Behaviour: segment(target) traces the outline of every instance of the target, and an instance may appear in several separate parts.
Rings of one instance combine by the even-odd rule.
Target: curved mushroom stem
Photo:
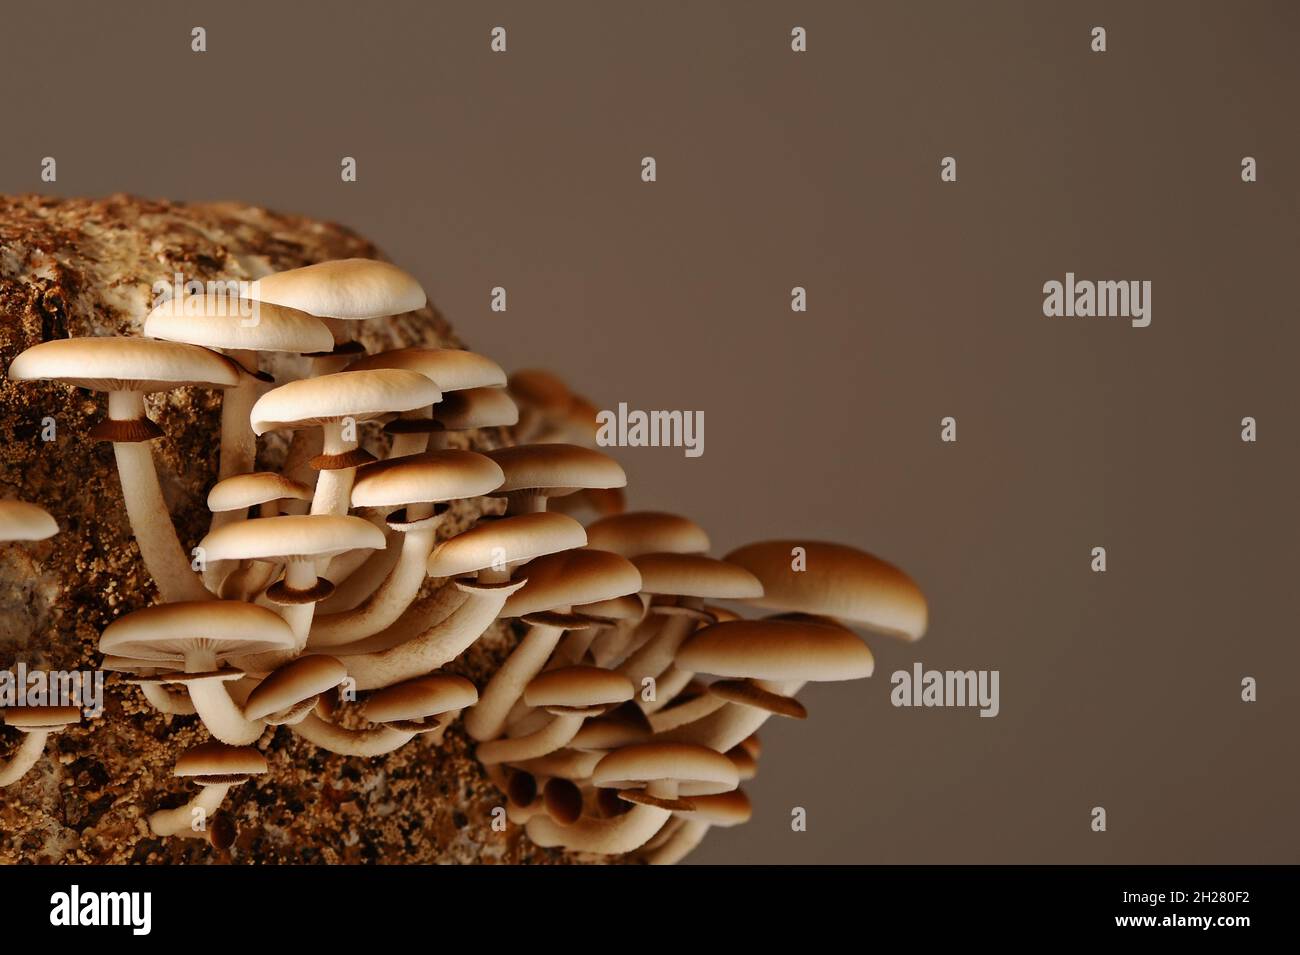
[[[513,767],[540,777],[553,777],[571,780],[586,780],[590,778],[596,765],[606,754],[602,751],[583,751],[571,749],[563,749],[545,756],[516,763]]]
[[[222,402],[218,480],[254,470],[256,455],[256,437],[250,426],[250,413],[259,395],[259,380],[254,374],[258,369],[257,352],[247,350],[232,350],[226,355],[240,366],[238,384],[223,391]],[[218,583],[230,573],[232,561],[213,561],[204,568],[201,578],[208,589],[215,591]],[[209,533],[223,526],[247,518],[247,509],[213,513],[209,526]]]
[[[667,742],[695,743],[706,746],[718,752],[725,753],[757,731],[772,715],[770,711],[737,703],[727,703],[715,711],[702,718],[661,734],[658,739]],[[793,696],[805,684],[801,681],[761,683],[763,687],[784,696]]]
[[[7,762],[0,761],[0,789],[20,780],[39,760],[43,753],[47,739],[52,730],[39,728],[25,731],[21,743]]]
[[[170,692],[164,685],[150,682],[138,684],[147,701],[160,713],[171,715],[194,715],[196,710],[188,695]]]
[[[676,698],[681,691],[689,684],[694,675],[691,671],[685,670],[671,663],[656,679],[654,700],[646,701],[638,695],[638,704],[647,715],[660,711]]]
[[[334,592],[320,605],[319,611],[332,614],[355,608],[387,578],[399,560],[403,548],[399,546],[397,538],[402,535],[380,524],[381,529],[386,532],[386,543],[384,548],[368,552],[354,550],[338,556],[331,561],[323,575],[336,585]]]
[[[191,702],[208,731],[218,740],[231,746],[242,746],[250,744],[259,739],[266,727],[262,721],[250,721],[245,719],[240,708],[232,699],[225,686],[225,680],[221,676],[189,681],[187,685]]]
[[[697,721],[728,705],[727,701],[707,692],[682,703],[660,710],[647,713],[653,733],[661,734]]]
[[[231,786],[227,784],[203,785],[198,793],[187,803],[174,809],[157,811],[149,816],[150,829],[155,835],[164,837],[181,835],[199,838],[205,830],[195,830],[192,823],[201,818],[205,823],[220,807]],[[202,816],[195,816],[195,810],[202,810]]]
[[[645,679],[650,678],[657,679],[671,665],[680,646],[696,627],[696,619],[686,616],[666,615],[656,634],[619,666],[616,671],[627,676],[639,691]],[[656,686],[656,701],[661,696]]]
[[[621,854],[633,851],[648,842],[671,817],[671,811],[655,806],[636,804],[630,811],[610,819],[601,819],[585,816],[569,826],[561,826],[546,816],[538,815],[528,821],[526,828],[527,835],[534,843],[543,847],[562,846],[572,850],[597,854]],[[647,788],[650,794],[667,798],[676,798],[676,786],[661,786],[653,784]]]
[[[494,739],[502,734],[511,710],[522,695],[527,684],[541,672],[565,631],[563,628],[537,623],[531,627],[507,659],[491,678],[481,694],[478,703],[469,710],[464,722],[467,733],[473,738],[480,741]]]
[[[300,651],[306,646],[316,607],[314,601],[305,603],[280,605],[277,609],[281,616],[293,631],[296,641],[296,651]],[[308,590],[317,584],[317,565],[313,559],[304,560],[290,560],[286,566],[284,580],[285,586],[291,590]]]
[[[456,658],[477,640],[495,620],[509,596],[524,585],[525,581],[496,585],[486,585],[457,581],[454,586],[468,594],[468,599],[444,620],[412,639],[386,650],[340,656],[360,690],[376,689],[429,673]]]
[[[693,819],[684,821],[664,844],[646,856],[646,861],[652,865],[673,865],[680,861],[700,844],[710,828],[708,823]]]
[[[584,721],[584,717],[571,715],[555,716],[542,728],[528,735],[493,740],[481,743],[476,750],[477,759],[484,764],[521,761],[545,756],[567,745],[577,733]]]
[[[325,469],[318,472],[310,514],[346,515],[349,509],[351,494],[355,476],[355,466],[335,469]],[[344,437],[344,426],[340,423],[326,423],[321,426],[323,437],[323,455],[340,455],[357,449],[358,441],[355,436],[349,439]],[[354,423],[350,426],[354,429],[358,426]]]
[[[416,637],[431,628],[447,620],[468,598],[467,593],[456,587],[454,582],[446,582],[432,593],[416,601],[400,615],[397,621],[380,633],[336,649],[336,653],[356,655],[391,649]],[[309,647],[314,648],[309,638]]]
[[[257,560],[250,560],[233,570],[221,583],[218,592],[223,599],[250,600],[260,594],[273,582],[278,573],[280,565],[273,562]]]
[[[648,615],[640,621],[620,621],[616,626],[601,634],[594,640],[591,648],[597,665],[609,669],[616,668],[626,661],[629,656],[640,648],[657,633],[664,620],[658,615]]]
[[[396,730],[387,726],[356,730],[348,729],[326,721],[312,712],[301,722],[290,725],[291,731],[319,747],[338,754],[368,757],[383,755],[392,752],[409,742],[417,734]]]
[[[152,454],[147,442],[112,442],[127,516],[146,568],[155,582],[163,602],[174,602],[212,599],[213,595],[204,587],[202,580],[191,568],[190,558],[182,548],[161,490]],[[114,420],[136,421],[145,418],[144,395],[139,392],[120,391],[109,393],[109,417]]]
[[[371,636],[394,623],[415,599],[427,575],[427,564],[437,532],[437,521],[429,521],[427,525],[408,530],[404,535],[399,559],[382,585],[354,609],[316,617],[311,626],[310,641],[314,647],[335,647]],[[407,507],[407,519],[414,521],[432,517],[434,508],[428,504],[417,504]]]

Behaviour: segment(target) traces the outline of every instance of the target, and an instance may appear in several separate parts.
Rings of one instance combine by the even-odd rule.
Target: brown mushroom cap
[[[376,692],[367,700],[364,710],[366,718],[374,722],[418,721],[475,705],[480,695],[473,683],[463,677],[449,674],[431,674],[387,687]]]
[[[237,474],[220,481],[210,489],[207,500],[209,510],[215,513],[245,509],[273,501],[286,499],[310,501],[313,495],[312,487],[274,472],[254,472],[245,474]]]
[[[196,647],[212,653],[219,659],[228,655],[251,654],[292,648],[295,644],[292,630],[281,617],[265,607],[233,600],[208,600],[179,602],[145,607],[118,618],[106,627],[100,636],[99,649],[102,654],[145,661],[182,662]]]
[[[384,533],[372,523],[356,516],[343,515],[307,514],[259,518],[226,525],[209,533],[200,543],[209,560],[226,560],[249,559],[271,561],[324,557],[355,549],[383,549],[386,543]]]
[[[648,740],[654,732],[643,711],[636,704],[630,703],[613,709],[598,718],[588,719],[570,742],[569,747],[575,750],[609,750]]]
[[[390,459],[366,465],[358,469],[351,497],[353,507],[374,507],[399,506],[421,502],[436,503],[480,496],[495,490],[504,478],[501,469],[487,456],[470,451],[458,450],[437,450]]]
[[[586,708],[626,702],[634,697],[635,689],[626,675],[598,667],[575,665],[546,670],[532,679],[525,688],[524,701],[529,706],[541,708]]]
[[[594,521],[588,528],[588,537],[590,546],[620,554],[630,558],[653,553],[695,554],[710,550],[710,540],[703,528],[686,518],[663,512],[641,511],[617,514]]]
[[[331,350],[334,345],[332,332],[320,319],[304,312],[263,302],[242,301],[231,296],[202,294],[170,299],[154,308],[145,319],[142,333],[151,338],[221,349],[305,353]]]
[[[704,746],[686,743],[651,742],[625,746],[606,755],[596,766],[592,776],[592,783],[598,787],[624,790],[638,788],[655,781],[675,781],[682,796],[696,796],[730,791],[738,786],[739,778],[735,764],[724,755]]]
[[[581,549],[560,552],[535,559],[521,572],[528,582],[508,598],[500,616],[517,617],[536,612],[596,602],[638,592],[641,584],[640,575],[632,563],[617,555],[597,550]]]
[[[42,508],[33,504],[16,500],[0,500],[0,541],[31,541],[47,539],[58,532],[58,526],[52,517]]]
[[[476,353],[459,349],[422,347],[417,346],[391,350],[364,357],[354,362],[348,367],[349,371],[383,368],[398,368],[417,372],[429,378],[445,393],[481,388],[500,389],[506,384],[506,376],[502,368],[490,359]]]
[[[873,656],[864,642],[844,627],[782,620],[738,620],[704,627],[688,638],[679,649],[676,660],[680,666],[693,672],[714,674],[719,676],[776,681],[837,681],[869,677],[874,669]]]
[[[177,759],[173,772],[177,777],[228,777],[266,774],[269,768],[265,758],[255,747],[229,745],[214,741],[195,746],[188,750]]]
[[[750,602],[756,606],[830,616],[840,620],[854,622],[872,630],[912,640],[919,639],[926,630],[928,618],[926,599],[914,581],[898,568],[855,548],[832,543],[788,540],[772,540],[745,545],[725,556],[727,561],[749,569],[763,583],[764,595]],[[792,550],[797,547],[804,548],[807,560],[805,570],[792,569]]]
[[[633,557],[632,561],[641,573],[643,592],[661,595],[674,595],[715,599],[754,599],[762,596],[763,588],[757,577],[742,567],[706,556],[691,554],[657,553]]]
[[[377,260],[354,258],[322,262],[265,276],[256,282],[251,296],[260,301],[294,308],[316,316],[340,319],[357,320],[390,316],[420,309],[428,302],[424,290],[412,276],[393,264]]]
[[[579,488],[598,488],[621,487],[626,485],[626,475],[621,466],[607,455],[589,448],[565,444],[536,444],[512,446],[491,451],[489,455],[502,467],[506,478],[496,493],[500,495],[516,491],[568,493]]]
[[[694,796],[690,799],[694,807],[690,810],[679,810],[677,814],[683,818],[700,820],[716,826],[727,827],[743,824],[749,821],[752,816],[752,804],[746,793],[740,788],[728,792]]]
[[[482,518],[476,526],[438,545],[429,558],[427,569],[429,576],[441,578],[463,575],[492,567],[498,561],[508,564],[531,560],[553,553],[582,547],[586,542],[586,534],[581,524],[564,515],[543,512],[507,517]]]
[[[23,730],[45,729],[47,730],[60,729],[80,722],[82,714],[80,708],[73,706],[14,706],[0,710],[6,725]]]
[[[511,427],[518,423],[519,413],[517,405],[503,389],[491,387],[482,387],[453,392],[445,395],[442,401],[433,408],[432,417],[444,430],[457,431],[496,427]]]
[[[339,422],[349,417],[358,422],[374,419],[385,415],[429,406],[441,400],[441,392],[428,378],[415,372],[399,369],[375,369],[366,371],[346,371],[287,382],[267,392],[254,404],[250,416],[253,429],[258,436],[270,430],[295,429]]]
[[[121,337],[89,337],[51,340],[31,347],[15,358],[8,370],[10,380],[54,380],[99,392],[127,391],[146,392],[166,391],[185,386],[231,387],[239,383],[239,366],[223,356],[199,346],[150,339]]]
[[[339,686],[347,677],[346,667],[337,659],[331,656],[314,654],[300,657],[280,666],[258,685],[249,695],[244,707],[244,715],[247,720],[254,721],[288,709]]]
[[[537,369],[522,369],[511,375],[508,381],[508,389],[518,401],[541,410],[560,413],[567,409],[572,399],[572,393],[566,384],[559,378],[550,372]]]
[[[629,594],[600,601],[574,606],[573,612],[591,618],[613,621],[640,620],[645,616],[646,604],[641,596]]]

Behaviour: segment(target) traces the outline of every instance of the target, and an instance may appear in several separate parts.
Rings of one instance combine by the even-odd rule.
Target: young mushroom
[[[174,809],[157,811],[149,816],[150,829],[157,836],[179,836],[206,838],[207,820],[217,812],[230,789],[268,771],[268,766],[264,756],[256,748],[231,746],[218,742],[208,742],[191,748],[178,759],[174,768],[174,776],[191,779],[201,787],[199,793],[184,805]]]
[[[16,706],[0,710],[6,724],[22,733],[24,739],[7,761],[0,759],[0,789],[19,781],[39,760],[44,751],[49,736],[81,721],[81,712],[76,706]]]
[[[188,386],[230,388],[240,384],[242,370],[231,360],[199,346],[145,339],[104,337],[63,339],[40,343],[17,356],[7,372],[12,380],[51,380],[108,394],[108,418],[90,431],[91,438],[112,441],[127,515],[143,561],[164,600],[202,600],[211,596],[190,566],[190,558],[180,543],[163,496],[148,441],[163,433],[146,415],[144,395]]]
[[[317,705],[320,696],[339,686],[347,677],[346,668],[336,658],[325,655],[305,655],[286,663],[271,673],[249,694],[243,709],[244,718],[251,722],[262,722],[272,726],[296,724],[305,719]]]
[[[546,756],[570,744],[587,717],[600,715],[613,706],[632,699],[634,687],[626,677],[601,668],[586,666],[568,666],[547,671],[533,678],[524,689],[524,700],[529,706],[543,709],[551,715],[551,721],[533,733],[483,742],[477,747],[476,757],[485,764],[514,762]]]
[[[280,512],[280,502],[288,500],[311,502],[313,490],[304,484],[273,472],[253,472],[230,476],[218,482],[208,493],[207,504],[214,517],[210,530],[246,518],[253,507],[258,507],[261,517],[277,516]],[[262,591],[273,579],[276,565],[263,561],[242,563],[228,573],[231,561],[207,561],[203,579],[224,598],[247,599]]]
[[[581,488],[609,488],[626,486],[626,473],[617,462],[601,452],[588,448],[564,444],[511,445],[488,453],[504,471],[505,479],[494,495],[507,498],[507,514],[516,514],[545,511],[548,497],[570,494]]]

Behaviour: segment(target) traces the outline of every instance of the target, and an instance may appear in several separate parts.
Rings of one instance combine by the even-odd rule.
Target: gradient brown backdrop
[[[712,832],[694,862],[1297,862],[1297,445],[1294,409],[1300,62],[1294,52],[1300,12],[1292,3],[235,3],[207,3],[43,3],[37,11],[7,6],[0,47],[4,107],[0,189],[92,196],[120,190],[175,199],[234,198],[338,220],[366,234],[417,275],[469,344],[510,367],[550,366],[606,407],[704,410],[706,454],[693,460],[672,449],[622,450],[637,507],[681,509],[709,527],[719,554],[751,538],[801,535],[855,542],[908,568],[931,597],[932,631],[916,646],[873,638],[878,674],[869,681],[808,689],[809,722],[769,722],[751,825]],[[1002,714],[891,708],[889,674],[918,660],[932,667],[1000,669]],[[1070,269],[1083,278],[1152,280],[1153,324],[1041,317],[1042,284]],[[509,29],[509,53],[488,51],[492,26]],[[959,182],[939,183],[939,160],[958,157]],[[938,441],[943,415],[959,419],[957,445]],[[809,312],[790,313],[791,286],[808,287]],[[1089,550],[1108,547],[1109,573],[1090,573]],[[1259,703],[1239,702],[1241,677],[1259,679]],[[1238,440],[1243,415],[1259,419],[1258,444]],[[807,27],[809,53],[790,53],[789,30]],[[189,30],[207,27],[209,53],[190,53]],[[1092,26],[1108,28],[1109,52],[1088,51]],[[658,183],[639,181],[641,156],[658,158]],[[1240,182],[1242,156],[1258,158],[1260,182]],[[1090,832],[1090,807],[1107,807],[1109,832]],[[489,311],[489,289],[508,288],[509,312]],[[58,184],[40,183],[39,161],[57,157]],[[358,158],[359,182],[340,182],[342,156]],[[791,806],[808,809],[808,832],[790,832]]]

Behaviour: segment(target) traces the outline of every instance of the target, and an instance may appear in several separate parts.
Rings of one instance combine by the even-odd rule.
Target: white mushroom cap
[[[742,567],[727,562],[696,554],[661,553],[640,555],[631,559],[642,575],[642,591],[653,594],[685,596],[714,599],[754,599],[762,596],[763,588],[757,577]]]
[[[567,493],[580,488],[605,488],[626,486],[626,475],[621,466],[606,454],[589,448],[564,444],[513,445],[492,451],[488,454],[501,466],[506,478],[497,494],[525,490],[548,491]]]
[[[108,625],[100,636],[99,649],[102,654],[180,664],[199,655],[219,661],[231,656],[289,649],[295,645],[293,631],[280,616],[261,606],[230,600],[181,602],[147,607],[122,616]]]
[[[710,550],[710,540],[703,528],[689,519],[668,513],[644,511],[620,513],[599,519],[588,525],[589,546],[617,553],[629,558],[655,553],[702,554]]]
[[[267,392],[255,403],[250,416],[253,430],[259,435],[271,430],[294,429],[339,422],[348,417],[361,422],[388,414],[426,407],[440,401],[441,393],[430,379],[415,372],[399,369],[376,369],[367,371],[347,371],[288,382]]]
[[[359,517],[340,515],[287,515],[254,519],[226,525],[209,533],[200,543],[209,560],[235,560],[248,559],[274,561],[327,557],[355,549],[381,549],[386,545],[385,535],[377,526]]]
[[[481,519],[476,526],[438,545],[429,558],[427,570],[429,576],[441,578],[458,576],[493,567],[497,563],[507,565],[530,560],[549,554],[581,547],[586,543],[586,534],[581,524],[565,515],[543,512],[507,517]]]
[[[199,346],[139,338],[117,337],[90,337],[52,340],[29,348],[14,359],[7,373],[11,380],[49,379],[100,392],[126,391],[147,392],[165,391],[185,386],[232,387],[239,382],[240,371],[236,364],[223,356]]]
[[[47,539],[58,532],[58,527],[55,521],[43,508],[30,503],[14,500],[0,500],[0,541],[31,541]]]
[[[262,302],[241,301],[231,296],[202,294],[170,299],[154,308],[145,319],[143,331],[147,337],[223,349],[300,353],[328,351],[334,347],[333,334],[320,319],[301,311]]]
[[[561,552],[538,558],[521,571],[527,581],[524,586],[509,597],[501,613],[502,617],[516,617],[559,608],[596,602],[638,592],[641,588],[640,575],[633,564],[620,556],[603,551],[580,549]]]
[[[424,290],[412,276],[393,264],[377,260],[354,258],[328,261],[264,276],[255,285],[252,296],[259,301],[290,307],[321,317],[355,320],[384,317],[422,309],[427,300]]]
[[[482,387],[453,392],[447,395],[432,411],[433,419],[446,431],[460,431],[496,427],[512,427],[519,422],[519,411],[517,405],[504,389],[492,387]]]
[[[495,490],[505,477],[496,463],[484,455],[469,451],[448,449],[415,454],[373,463],[358,469],[351,497],[353,507],[375,507],[398,506],[416,503],[438,503],[480,496]]]
[[[490,359],[476,353],[459,349],[420,347],[409,347],[382,352],[359,359],[348,367],[349,371],[383,368],[399,368],[417,372],[429,378],[445,393],[481,388],[500,389],[507,383],[503,369]]]
[[[278,500],[289,499],[307,501],[312,500],[312,489],[305,484],[273,472],[255,472],[246,474],[237,474],[218,482],[209,492],[207,502],[209,510],[215,513],[239,510]]]

